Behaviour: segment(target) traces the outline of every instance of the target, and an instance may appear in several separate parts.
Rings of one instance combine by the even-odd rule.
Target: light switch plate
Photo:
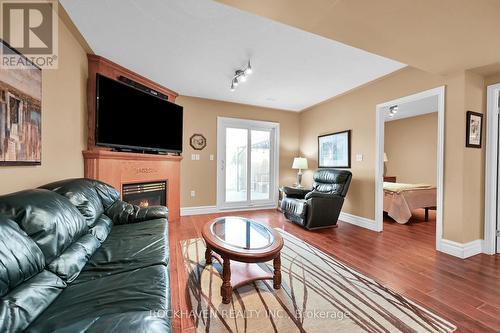
[[[363,161],[363,154],[356,154],[356,161],[360,162]]]
[[[196,195],[196,192],[193,190],[190,191],[190,195],[193,199]]]
[[[211,153],[209,157],[212,162],[214,159],[214,155],[212,154]]]

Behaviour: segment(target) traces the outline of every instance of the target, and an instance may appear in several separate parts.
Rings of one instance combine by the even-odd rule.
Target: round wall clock
[[[203,150],[206,146],[206,138],[201,134],[193,134],[190,138],[190,145],[193,149],[198,150]]]

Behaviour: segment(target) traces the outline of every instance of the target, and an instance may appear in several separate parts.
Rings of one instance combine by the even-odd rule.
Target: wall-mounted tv
[[[96,142],[97,146],[103,146],[126,150],[153,152],[171,152],[178,153],[182,152],[183,116],[183,107],[160,98],[116,80],[97,74],[96,134]]]

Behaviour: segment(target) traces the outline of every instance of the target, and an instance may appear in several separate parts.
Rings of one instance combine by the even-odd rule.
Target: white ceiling
[[[118,63],[183,95],[200,97],[295,111],[301,110],[404,67],[401,63],[354,48],[286,25],[208,0],[61,0],[62,4],[95,53]],[[235,70],[245,65],[250,58],[255,72],[233,92],[229,91],[230,82]]]
[[[393,117],[389,117],[389,107],[385,108],[384,112],[385,114],[385,122],[401,119],[413,117],[430,113],[438,112],[438,97],[439,96],[435,95],[418,100],[401,104],[398,105],[398,111]]]

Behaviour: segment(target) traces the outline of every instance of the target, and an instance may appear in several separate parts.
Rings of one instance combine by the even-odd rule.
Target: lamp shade
[[[307,169],[308,167],[307,159],[305,158],[300,157],[296,157],[293,162],[292,169]]]
[[[384,151],[384,162],[388,162],[388,158],[386,153]]]

